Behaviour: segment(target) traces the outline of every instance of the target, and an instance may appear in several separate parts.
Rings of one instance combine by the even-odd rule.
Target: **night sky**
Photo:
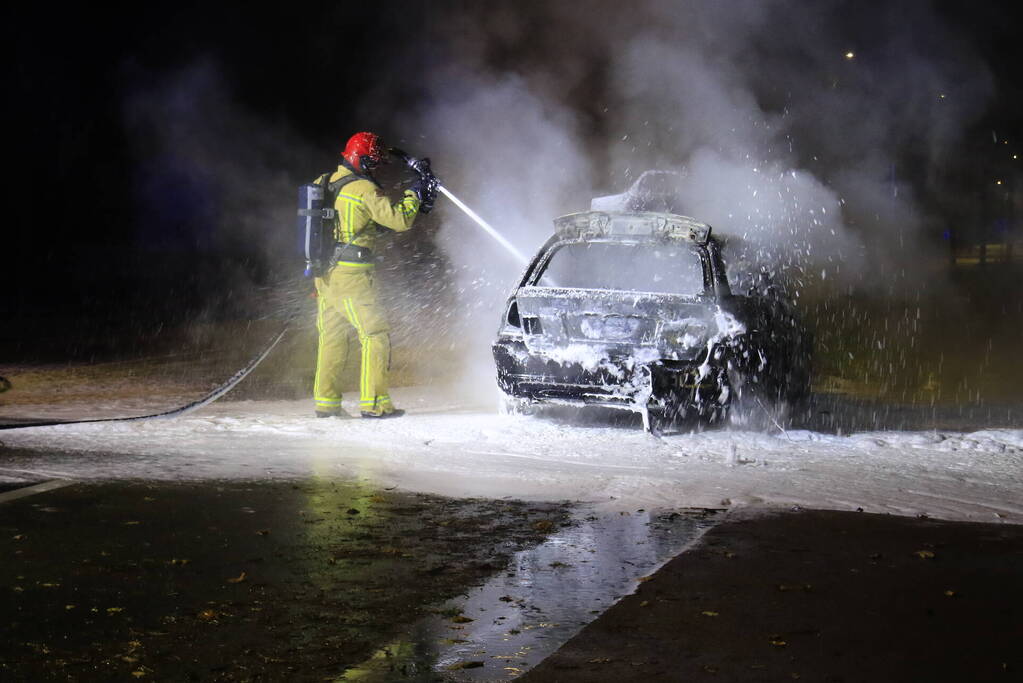
[[[375,130],[414,153],[435,155],[435,166],[453,168],[456,160],[429,149],[432,130],[410,130],[407,113],[467,100],[469,91],[456,72],[445,82],[445,71],[472,51],[470,63],[493,73],[521,76],[544,99],[544,74],[575,68],[570,87],[550,86],[564,110],[573,112],[576,136],[591,146],[596,189],[620,192],[624,179],[615,175],[615,152],[601,141],[622,135],[622,122],[609,123],[605,114],[623,96],[611,87],[608,75],[616,59],[614,29],[602,27],[603,40],[590,49],[585,36],[571,35],[576,12],[583,33],[601,4],[445,2],[306,3],[271,7],[180,2],[114,7],[17,3],[3,10],[8,50],[7,95],[11,211],[3,245],[4,314],[10,320],[47,311],[71,314],[98,301],[136,293],[141,307],[187,308],[203,295],[197,288],[216,286],[214,263],[237,262],[257,281],[270,275],[255,232],[224,239],[213,226],[238,205],[225,197],[225,171],[216,165],[176,167],[153,131],[153,112],[139,114],[141,101],[191,112],[194,103],[149,96],[188,69],[215,74],[203,88],[224,94],[225,110],[245,118],[234,125],[229,115],[209,118],[224,143],[220,156],[301,182],[332,165],[346,136],[360,129]],[[883,51],[899,41],[878,39],[901,31],[934,52],[968,50],[986,64],[991,86],[984,100],[964,124],[950,162],[965,194],[971,192],[969,166],[988,152],[992,134],[1011,139],[1020,131],[1020,55],[1006,3],[897,3],[906,10],[887,10],[882,22],[871,8],[885,3],[835,2],[809,19],[848,39],[835,45],[836,61],[851,48],[871,81],[885,79]],[[750,45],[750,69],[761,50],[795,70],[804,69],[800,45],[779,34],[777,46],[763,35]],[[754,91],[762,109],[782,111],[791,95],[774,88],[766,70]],[[280,205],[279,216],[292,212],[293,191],[281,191],[279,196],[261,196],[262,206]],[[928,173],[907,163],[907,182],[917,184],[926,206]],[[929,24],[915,23],[923,10],[948,29],[928,45]],[[499,165],[487,164],[488,183],[507,184]],[[457,158],[456,178],[473,172],[473,157]],[[796,152],[809,168],[815,163],[812,142]],[[621,19],[622,42],[639,30]],[[913,152],[895,149],[892,157],[912,161]],[[826,165],[814,170],[826,179],[830,170]],[[767,8],[799,4],[766,2]],[[509,166],[508,176],[524,172]]]

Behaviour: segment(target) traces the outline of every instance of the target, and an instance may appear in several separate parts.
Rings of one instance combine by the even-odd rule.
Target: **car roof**
[[[556,236],[567,238],[644,237],[685,241],[704,246],[710,238],[711,227],[690,217],[669,213],[651,212],[587,211],[569,214],[556,218],[554,222]]]

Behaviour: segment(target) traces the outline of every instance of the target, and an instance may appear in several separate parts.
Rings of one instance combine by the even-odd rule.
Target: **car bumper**
[[[652,407],[672,405],[677,408],[695,404],[722,405],[728,403],[729,391],[724,370],[713,366],[703,367],[695,361],[656,360],[648,363],[636,364],[624,353],[620,358],[610,357],[595,369],[583,367],[580,363],[559,362],[529,351],[522,341],[499,339],[493,346],[499,386],[507,395],[539,403],[565,403],[619,407]]]

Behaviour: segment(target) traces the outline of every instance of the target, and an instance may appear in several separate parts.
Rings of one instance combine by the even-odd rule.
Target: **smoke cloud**
[[[387,52],[373,55],[376,85],[351,97],[352,116],[416,156],[430,155],[442,182],[527,254],[535,252],[560,214],[588,209],[591,197],[623,192],[647,169],[677,170],[684,213],[713,225],[716,233],[748,247],[735,262],[797,273],[799,281],[869,290],[881,282],[922,280],[942,247],[934,225],[944,174],[964,130],[985,112],[993,81],[975,50],[927,2],[877,3],[741,0],[725,3],[647,0],[631,3],[596,0],[584,3],[432,3],[415,24],[396,23]],[[143,89],[127,103],[137,140],[147,148],[139,194],[157,207],[169,181],[201,223],[219,226],[211,238],[263,250],[262,257],[276,263],[290,248],[294,187],[322,169],[309,169],[315,146],[284,125],[263,120],[236,105],[213,64],[203,63],[181,72],[169,85]],[[442,197],[407,239],[431,241],[430,249],[401,245],[382,275],[396,326],[451,353],[445,361],[463,366],[470,387],[483,387],[494,373],[489,349],[505,299],[522,266]],[[181,177],[202,178],[218,188],[213,199],[174,179],[183,166]],[[169,229],[155,220],[151,240]]]
[[[364,99],[364,112],[384,112],[396,88],[418,88],[424,96],[396,116],[395,129],[409,132],[414,153],[430,153],[445,184],[529,254],[551,233],[551,218],[588,207],[591,196],[623,191],[648,168],[681,171],[678,191],[686,212],[750,247],[741,255],[750,267],[793,270],[804,284],[809,280],[868,290],[896,278],[923,280],[942,245],[927,229],[945,165],[966,127],[982,114],[992,91],[991,76],[971,46],[944,23],[929,3],[797,3],[779,0],[715,3],[648,0],[641,2],[470,4],[446,7],[407,48],[423,56],[421,68],[379,86]],[[456,209],[439,201],[439,240],[459,279],[461,325],[479,356],[470,374],[491,373],[487,352],[501,306],[520,269]]]

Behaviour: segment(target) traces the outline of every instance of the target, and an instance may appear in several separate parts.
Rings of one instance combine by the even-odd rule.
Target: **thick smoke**
[[[371,66],[381,75],[374,87],[353,96],[345,120],[359,119],[414,155],[430,155],[443,183],[529,255],[549,236],[556,215],[588,209],[591,197],[622,192],[649,168],[677,171],[683,210],[746,248],[734,263],[795,275],[802,287],[839,284],[843,292],[924,280],[939,255],[934,219],[951,155],[964,129],[982,114],[992,91],[991,77],[973,50],[926,2],[876,3],[741,0],[725,3],[648,0],[632,3],[595,0],[585,3],[432,3],[423,22],[393,25],[406,39],[396,51],[372,55]],[[291,249],[294,187],[322,169],[309,169],[316,148],[286,126],[260,119],[235,103],[214,65],[202,62],[155,86],[143,85],[127,104],[143,167],[138,189],[145,205],[173,218],[153,217],[151,240],[183,224],[215,226],[213,234],[189,234],[276,262]],[[442,197],[394,255],[382,273],[396,329],[412,330],[421,362],[462,366],[473,387],[488,392],[494,370],[488,351],[508,292],[522,271],[520,264]],[[408,239],[439,244],[443,259],[408,248]]]
[[[424,55],[414,83],[424,94],[416,106],[399,114],[397,129],[409,132],[418,153],[430,153],[445,183],[528,254],[551,232],[551,219],[561,213],[588,209],[590,196],[624,191],[646,169],[678,170],[685,213],[714,225],[718,233],[749,246],[742,255],[749,265],[794,273],[799,283],[822,280],[868,291],[897,277],[919,281],[937,257],[938,241],[924,231],[933,208],[927,195],[940,190],[941,170],[964,128],[983,112],[992,84],[984,65],[926,3],[801,3],[754,0],[718,3],[649,0],[644,2],[470,4],[443,11],[407,49]],[[439,239],[460,278],[462,323],[479,358],[470,373],[492,374],[486,352],[505,296],[520,271],[517,265],[480,231],[441,198]],[[388,82],[365,98],[365,111],[384,112],[396,89],[414,84]]]

